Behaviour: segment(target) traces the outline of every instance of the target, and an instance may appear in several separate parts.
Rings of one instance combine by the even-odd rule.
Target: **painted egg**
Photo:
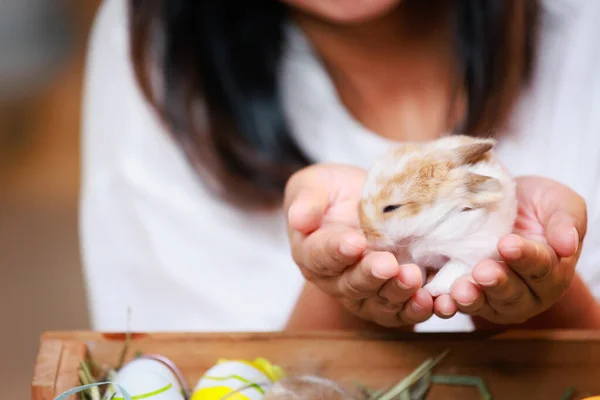
[[[117,373],[112,382],[121,385],[132,397],[142,398],[150,400],[185,400],[183,381],[168,363],[164,363],[166,359],[158,359],[151,357],[142,357],[133,360],[125,364]],[[116,385],[110,385],[106,391],[103,400],[119,400],[124,399],[123,394]]]
[[[258,358],[252,362],[241,360],[221,360],[213,367],[206,372],[198,382],[194,389],[193,394],[190,400],[219,400],[225,397],[229,400],[260,400],[264,398],[266,389],[283,376],[283,373],[280,368],[272,365],[266,359]]]

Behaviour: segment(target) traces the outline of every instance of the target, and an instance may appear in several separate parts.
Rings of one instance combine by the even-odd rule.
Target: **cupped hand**
[[[562,298],[575,276],[575,269],[587,228],[586,202],[571,189],[555,181],[539,177],[521,177],[517,179],[518,214],[513,233],[501,239],[498,248],[502,261],[483,260],[475,266],[471,277],[461,279],[453,285],[450,295],[437,297],[433,308],[437,315],[444,317],[452,316],[457,310],[472,316],[477,316],[496,324],[520,324],[547,310]]]
[[[422,280],[419,268],[415,265],[399,265],[394,255],[387,252],[371,252],[367,250],[366,239],[359,226],[358,207],[361,191],[366,175],[364,170],[348,166],[320,164],[308,167],[292,175],[286,187],[284,209],[287,215],[288,231],[293,257],[305,278],[326,293],[336,298],[352,313],[363,319],[388,327],[411,325],[427,320],[433,314],[433,300],[426,290],[421,288]]]

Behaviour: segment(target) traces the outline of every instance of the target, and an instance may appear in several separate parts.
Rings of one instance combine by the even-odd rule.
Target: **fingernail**
[[[347,257],[355,256],[359,253],[360,249],[346,242],[344,242],[340,244],[339,251],[341,254]]]
[[[399,287],[404,290],[407,290],[411,288],[405,284],[399,279],[397,279],[396,282]]]
[[[493,279],[489,281],[478,281],[478,285],[479,284],[483,286],[490,287],[496,286],[498,283],[497,279]]]
[[[571,231],[571,235],[574,237],[575,243],[575,252],[577,252],[579,247],[579,234],[576,228],[574,226]]]
[[[421,306],[415,302],[413,301],[411,305],[412,310],[417,313],[423,311],[425,308]]]
[[[378,279],[383,280],[389,279],[389,277],[383,275],[378,273],[374,270],[371,270],[371,272],[372,276]]]
[[[386,267],[388,266],[377,265],[372,268],[371,271],[372,276],[378,279],[385,280],[391,279],[391,278],[395,276],[396,272],[396,271],[391,268]]]
[[[293,228],[297,231],[302,232],[306,227],[306,221],[311,219],[313,217],[312,210],[308,209],[304,206],[295,202],[290,208],[288,212],[288,220],[292,228]]]
[[[290,207],[288,211],[289,215],[299,215],[300,217],[304,217],[307,213],[306,206],[306,202],[302,195],[300,195],[296,200]]]
[[[522,251],[520,247],[511,247],[504,249],[504,253],[506,257],[507,256],[511,258],[517,259],[521,258],[522,254]]]
[[[474,305],[474,301],[468,302],[460,302],[456,300],[456,302],[460,305],[464,307],[468,307],[472,305],[473,303]]]

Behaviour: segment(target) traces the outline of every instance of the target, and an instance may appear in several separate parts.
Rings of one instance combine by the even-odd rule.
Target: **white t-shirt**
[[[104,0],[93,28],[86,71],[83,124],[83,174],[81,208],[81,242],[92,327],[98,330],[126,330],[127,309],[131,307],[131,329],[151,331],[253,331],[278,330],[285,324],[304,282],[291,257],[282,210],[261,214],[244,213],[214,198],[199,184],[193,170],[142,96],[134,80],[128,52],[126,0]],[[546,0],[535,83],[519,105],[512,134],[502,137],[497,151],[514,175],[541,174],[568,184],[586,199],[589,210],[589,230],[577,271],[600,298],[600,72],[600,44],[600,0]],[[329,79],[301,31],[291,28],[280,80],[284,92],[283,103],[294,135],[306,154],[320,162],[341,162],[367,168],[390,143],[361,126],[343,107]],[[471,330],[468,318],[460,314],[447,322],[434,318],[419,326],[419,330]]]

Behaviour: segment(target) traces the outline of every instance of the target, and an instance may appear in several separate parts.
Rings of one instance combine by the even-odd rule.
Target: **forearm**
[[[477,329],[600,329],[600,305],[578,274],[576,274],[569,288],[563,297],[554,305],[542,313],[522,324],[516,325],[496,325],[478,317],[474,317],[473,321]]]

